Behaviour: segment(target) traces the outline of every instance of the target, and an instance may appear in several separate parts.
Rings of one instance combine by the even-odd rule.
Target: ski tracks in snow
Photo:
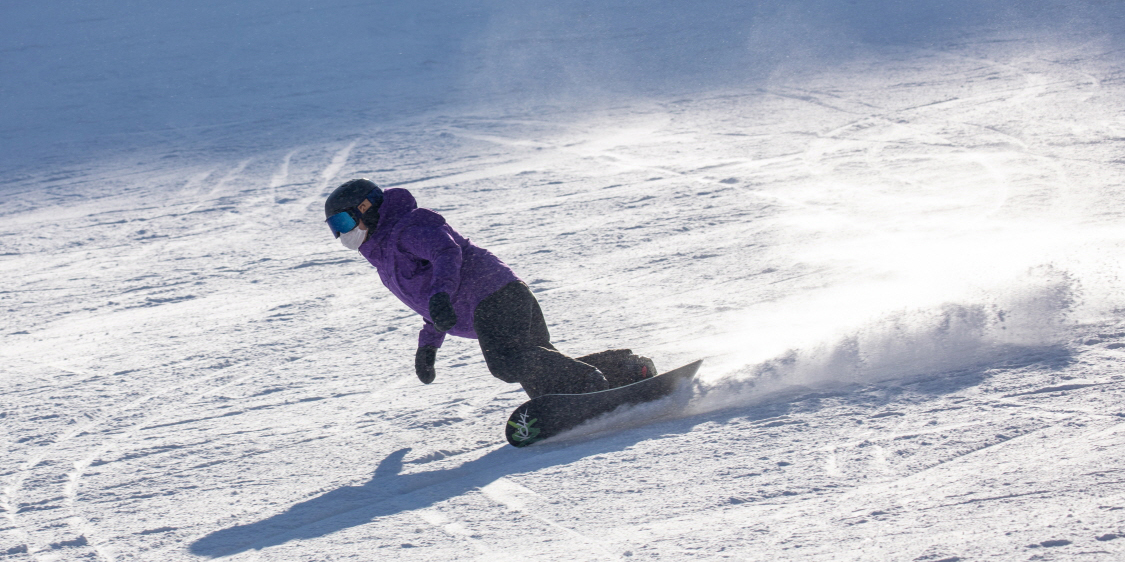
[[[353,174],[382,173],[469,225],[529,276],[568,345],[589,348],[628,339],[670,355],[700,354],[699,341],[723,333],[747,303],[779,301],[834,282],[830,268],[794,266],[785,230],[767,224],[790,210],[819,228],[842,216],[858,228],[901,212],[900,190],[918,204],[949,203],[949,191],[925,200],[926,186],[954,186],[967,221],[996,217],[1015,207],[1056,209],[1060,190],[1079,190],[1092,176],[1077,174],[1073,159],[1096,133],[1051,128],[1059,121],[1036,119],[1049,106],[1096,99],[1115,84],[1060,62],[944,53],[849,67],[820,79],[729,95],[639,105],[550,120],[443,118],[439,126],[386,131],[430,146],[414,152],[382,151],[376,139],[360,138],[206,165],[155,185],[180,186],[150,208],[112,216],[69,251],[106,272],[95,279],[33,270],[70,298],[41,298],[5,352],[19,374],[37,383],[8,392],[12,459],[2,479],[6,553],[15,558],[194,559],[189,545],[251,529],[262,541],[231,546],[232,559],[287,560],[320,557],[523,560],[678,558],[794,559],[985,558],[1024,559],[1062,541],[1117,553],[1125,502],[1119,459],[1123,436],[1117,375],[1122,334],[1111,330],[1064,361],[970,373],[750,404],[520,451],[500,448],[499,421],[521,397],[487,376],[471,344],[447,343],[437,385],[419,387],[410,370],[416,318],[383,295],[372,273],[324,236],[319,206],[326,191]],[[280,226],[287,235],[262,256],[256,250]],[[112,300],[93,312],[72,307],[67,301]],[[377,462],[400,465],[356,486]],[[878,182],[879,194],[831,187]],[[670,301],[681,316],[647,319]],[[956,70],[949,84],[925,65]],[[96,326],[112,336],[84,345]],[[128,249],[99,255],[99,243]],[[902,72],[903,82],[878,72]],[[49,352],[58,360],[32,363]]]
[[[20,489],[33,470],[46,460],[57,455],[58,449],[79,436],[86,436],[97,443],[81,458],[73,461],[57,460],[70,465],[62,489],[62,507],[70,513],[66,521],[83,540],[90,545],[101,559],[112,561],[116,559],[113,552],[87,518],[82,515],[79,496],[83,475],[94,461],[111,451],[117,451],[134,446],[133,440],[141,429],[155,424],[180,412],[182,408],[206,396],[262,375],[257,373],[231,378],[223,369],[211,374],[193,378],[186,382],[165,386],[120,406],[111,407],[57,438],[25,462],[6,485],[0,505],[5,506],[9,521],[27,541],[27,551],[32,554],[50,551],[47,542],[56,544],[64,541],[34,541],[32,535],[19,521],[19,499]],[[220,378],[230,378],[222,384],[205,388],[164,402],[154,409],[152,404],[162,397],[187,389],[200,386]],[[140,420],[120,428],[120,423],[139,414]],[[119,425],[102,430],[102,426]],[[129,443],[120,446],[121,440]]]
[[[602,541],[583,534],[544,516],[528,506],[528,500],[539,500],[539,494],[512,481],[505,478],[499,478],[481,489],[485,496],[523,517],[530,518],[540,522],[552,530],[557,531],[570,538],[577,546],[570,546],[566,549],[571,552],[580,553],[584,550],[590,549],[594,551],[594,558],[617,560],[622,559],[620,555],[614,552]],[[517,520],[510,524],[513,535],[518,536],[526,526]],[[585,558],[589,554],[580,554]]]
[[[95,517],[100,523],[92,522],[82,500],[85,475],[95,462],[111,453],[120,457],[138,445],[137,438],[141,431],[182,415],[184,409],[207,397],[267,375],[270,368],[260,365],[240,375],[224,367],[203,375],[164,384],[116,404],[93,404],[87,411],[74,414],[67,427],[46,442],[40,440],[20,446],[30,454],[4,478],[0,504],[9,527],[8,532],[15,546],[9,545],[11,553],[22,552],[45,560],[87,548],[100,560],[111,561],[119,559],[111,541],[97,528],[105,523],[105,513]],[[236,182],[254,183],[254,179],[241,177],[254,159],[245,159],[223,176],[206,192],[199,191],[215,170],[196,173],[182,191],[194,200],[183,214],[190,215],[226,196],[227,190]],[[22,500],[25,486],[31,477],[57,489],[58,496],[29,506]],[[289,165],[297,151],[290,151],[266,188],[271,200],[289,176]],[[330,181],[345,165],[354,142],[336,154],[332,161],[321,173],[322,183]],[[110,374],[41,363],[40,370],[58,369],[87,380],[106,379]],[[137,258],[165,251],[172,240],[166,238],[142,246]],[[240,204],[248,210],[247,217],[260,216],[269,207],[256,205],[253,198]],[[44,537],[44,530],[60,523],[70,528],[71,538],[58,536],[57,530]],[[54,525],[42,524],[42,515],[51,515]],[[66,384],[74,388],[81,387],[82,381],[68,380]],[[55,379],[43,380],[47,388],[55,386]],[[16,352],[8,361],[24,361]],[[166,200],[162,208],[173,209],[173,203]],[[45,493],[40,483],[36,495]],[[31,515],[40,522],[26,520]],[[298,358],[289,356],[286,361],[291,362]]]

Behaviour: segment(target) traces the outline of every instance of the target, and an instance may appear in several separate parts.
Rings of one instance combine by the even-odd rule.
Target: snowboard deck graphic
[[[507,440],[512,446],[523,447],[561,433],[601,414],[607,413],[624,404],[636,404],[653,401],[671,394],[678,386],[681,381],[688,380],[695,376],[703,360],[699,360],[665,373],[624,386],[597,392],[582,394],[546,394],[527,401],[512,413],[505,427]]]

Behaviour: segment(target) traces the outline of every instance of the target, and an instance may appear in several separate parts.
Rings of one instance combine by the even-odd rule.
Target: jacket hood
[[[384,198],[379,210],[379,219],[373,238],[389,232],[398,222],[402,218],[418,208],[416,200],[412,194],[405,189],[396,188],[383,191]]]
[[[378,210],[379,220],[373,233],[369,235],[368,240],[361,245],[360,251],[366,255],[370,253],[381,255],[382,241],[386,239],[399,221],[418,208],[416,200],[412,194],[405,189],[394,188],[383,191],[383,201]]]
[[[408,190],[399,188],[388,189],[384,193],[384,198],[379,210],[379,214],[380,218],[377,230],[381,230],[385,225],[390,226],[403,216],[417,208],[417,203],[415,198]]]

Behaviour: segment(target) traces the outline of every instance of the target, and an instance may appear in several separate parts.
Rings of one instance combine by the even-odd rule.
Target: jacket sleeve
[[[432,280],[430,293],[424,296],[428,298],[443,291],[453,297],[460,286],[460,274],[462,262],[462,249],[449,234],[443,221],[442,224],[410,227],[403,231],[400,237],[400,243],[405,250],[432,263]]]
[[[418,348],[428,345],[438,348],[441,347],[446,334],[438,331],[430,321],[426,320],[419,334],[418,343]]]

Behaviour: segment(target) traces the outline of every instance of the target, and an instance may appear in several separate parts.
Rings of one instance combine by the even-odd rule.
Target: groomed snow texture
[[[899,560],[1125,560],[1125,4],[1119,1],[795,0],[791,2],[590,0],[452,2],[61,0],[6,3],[0,19],[0,561],[242,561]],[[504,444],[502,423],[526,395],[489,375],[474,341],[451,338],[439,353],[437,382],[423,387],[412,373],[418,318],[391,296],[362,257],[339,246],[323,223],[322,200],[338,183],[361,175],[411,193],[509,264],[536,291],[559,349],[574,355],[623,346],[652,357],[663,370],[704,358],[697,382],[661,402],[619,411],[524,450]]]

